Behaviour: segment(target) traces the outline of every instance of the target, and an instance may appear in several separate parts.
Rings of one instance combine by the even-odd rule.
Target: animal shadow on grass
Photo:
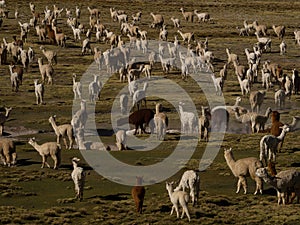
[[[24,159],[18,159],[17,162],[17,166],[23,166],[21,167],[26,166],[30,166],[36,164],[41,164],[41,162],[33,161],[32,162],[30,158],[24,158],[26,159],[22,158]]]
[[[103,129],[97,129],[97,132],[99,136],[111,136],[115,133],[114,132],[113,130]]]
[[[126,193],[117,193],[119,194],[114,194],[103,196],[94,196],[89,198],[89,199],[98,198],[103,199],[101,200],[116,201],[127,200],[129,198],[130,194]]]
[[[273,188],[267,188],[269,189],[264,189],[263,192],[264,195],[277,196],[277,193],[275,189]]]

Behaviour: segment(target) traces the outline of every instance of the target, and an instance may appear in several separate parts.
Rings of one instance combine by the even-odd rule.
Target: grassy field
[[[74,42],[71,28],[66,25],[65,11],[58,20],[58,25],[68,37],[66,49],[51,45],[47,41],[41,44],[32,26],[24,48],[33,47],[37,58],[43,56],[39,45],[44,44],[46,48],[56,50],[58,54],[58,64],[54,66],[55,73],[53,86],[45,85],[45,104],[36,106],[35,101],[33,79],[41,79],[36,59],[24,75],[23,85],[17,93],[11,91],[8,65],[0,65],[0,107],[14,107],[9,119],[5,124],[5,136],[14,138],[17,144],[18,166],[11,168],[0,166],[0,224],[188,224],[187,218],[180,220],[174,215],[170,216],[171,204],[166,190],[164,181],[153,185],[146,186],[146,194],[143,215],[137,215],[130,192],[132,187],[115,183],[99,175],[83,158],[79,150],[75,149],[62,151],[62,164],[59,170],[41,169],[41,159],[37,152],[27,143],[29,137],[35,136],[38,142],[55,141],[56,137],[48,121],[49,116],[56,113],[59,125],[71,121],[73,101],[72,82],[73,72],[80,78],[93,62],[93,55],[81,56],[81,42]],[[241,64],[246,65],[245,47],[251,49],[256,40],[255,35],[239,36],[236,27],[242,27],[244,19],[250,22],[255,20],[268,26],[268,34],[272,39],[272,51],[262,55],[262,62],[268,59],[281,65],[285,73],[291,76],[293,67],[299,69],[300,47],[295,44],[293,32],[299,27],[300,1],[285,1],[269,0],[263,1],[205,0],[165,1],[161,0],[155,1],[130,0],[120,1],[50,1],[39,0],[34,2],[37,12],[42,12],[47,4],[51,10],[53,5],[74,10],[76,5],[81,8],[82,14],[79,21],[88,27],[89,22],[87,6],[100,8],[101,14],[101,22],[112,31],[119,34],[119,24],[110,19],[109,8],[124,9],[129,16],[138,11],[142,11],[142,19],[139,25],[142,30],[147,30],[149,40],[157,40],[159,31],[148,27],[151,22],[150,12],[163,14],[169,33],[169,41],[173,41],[177,30],[173,28],[171,17],[181,18],[182,31],[194,31],[196,39],[203,41],[208,37],[210,50],[216,55],[214,65],[217,76],[227,59],[225,48],[229,48],[241,58]],[[248,178],[249,194],[235,193],[237,180],[233,176],[223,157],[223,148],[232,147],[237,159],[250,156],[259,157],[259,141],[264,134],[243,134],[236,132],[242,125],[232,122],[230,132],[226,133],[219,153],[211,165],[204,171],[200,172],[201,182],[201,193],[199,204],[193,208],[190,204],[191,224],[299,224],[299,204],[277,206],[276,192],[270,186],[264,185],[264,195],[253,196],[255,184]],[[118,75],[113,75],[101,90],[101,97],[95,108],[95,122],[102,140],[105,144],[114,145],[115,139],[111,126],[111,107],[116,96],[127,83],[120,83]],[[114,157],[131,165],[150,165],[161,161],[172,153],[179,141],[179,135],[167,135],[165,141],[152,151],[134,151],[110,152]],[[13,34],[19,36],[20,29],[17,21],[28,22],[31,17],[29,5],[26,1],[7,1],[10,18],[3,18],[3,24],[0,28],[0,41],[4,37],[11,43]],[[152,75],[168,78],[175,82],[185,90],[194,102],[200,114],[201,105],[207,105],[207,99],[192,77],[183,82],[179,70],[173,70],[167,75],[162,72],[160,64],[156,63]],[[278,154],[277,171],[293,167],[299,167],[300,157],[300,142],[296,142],[300,131],[287,134],[282,153]],[[76,156],[82,159],[82,165],[88,172],[83,202],[74,201],[74,186],[70,175],[72,170],[71,158]],[[239,85],[234,73],[234,68],[230,64],[228,78],[225,83],[224,96],[226,104],[233,105],[236,97],[241,95]],[[170,129],[180,129],[180,121],[176,109],[166,101],[154,96],[149,96],[147,107],[154,109],[157,101],[161,101],[170,119]],[[182,169],[168,180],[178,181],[185,169],[197,169],[207,143],[199,142],[193,155],[186,165],[181,165]],[[292,120],[292,116],[299,115],[299,95],[293,95],[290,100],[286,100],[286,108],[281,111],[281,121],[289,124]],[[200,12],[208,11],[213,19],[207,23],[189,22],[183,20],[180,7],[190,11],[196,9]],[[286,56],[280,56],[279,51],[280,42],[271,28],[273,24],[287,26],[285,39],[288,47]],[[267,92],[262,111],[269,106],[274,110],[274,90],[279,87],[276,85]],[[91,45],[104,51],[111,46],[102,42],[97,43],[93,32]],[[248,96],[243,96],[242,105],[250,109]],[[261,89],[260,78],[258,83],[254,84],[253,90]],[[14,18],[15,7],[19,10],[19,19]],[[128,38],[124,36],[124,41],[128,43]],[[8,55],[8,64],[12,59]],[[146,139],[145,134],[140,139]]]

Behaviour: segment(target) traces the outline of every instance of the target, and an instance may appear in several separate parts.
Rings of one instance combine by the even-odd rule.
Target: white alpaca
[[[122,94],[121,96],[120,94],[120,104],[121,112],[123,115],[127,113],[128,101],[128,96],[126,94]]]
[[[179,106],[180,116],[181,124],[182,128],[181,128],[183,133],[190,134],[194,132],[194,133],[196,132],[197,134],[197,127],[198,121],[196,116],[193,112],[189,112],[183,111],[182,105],[183,107],[184,103],[180,102],[179,101]]]
[[[80,81],[76,81],[76,77],[77,77],[75,73],[73,73],[73,88],[72,88],[74,95],[74,99],[81,99],[82,97],[82,86]]]
[[[189,222],[190,221],[190,217],[187,205],[189,200],[189,196],[186,192],[182,191],[173,191],[173,187],[172,186],[173,182],[171,183],[166,182],[166,188],[168,192],[170,199],[173,205],[172,208],[170,215],[172,215],[174,210],[175,209],[177,216],[178,219],[179,217],[179,209],[178,204],[179,202],[183,209],[181,219],[183,218],[184,214],[186,214],[188,218]]]
[[[88,88],[89,90],[89,98],[92,103],[96,103],[96,100],[99,100],[100,94],[101,88],[102,90],[102,84],[100,80],[99,82],[99,77],[98,75],[94,75],[94,80],[90,83]]]
[[[128,149],[127,148],[126,141],[127,143],[127,138],[126,131],[124,130],[120,130],[116,132],[116,144],[118,148],[119,151],[124,150]]]
[[[182,176],[179,184],[174,190],[174,191],[178,191],[182,189],[184,192],[186,188],[189,189],[190,189],[190,196],[192,200],[193,206],[194,206],[196,202],[198,202],[199,193],[200,189],[200,179],[199,175],[196,171],[192,170],[188,170],[184,172]]]
[[[75,186],[75,194],[76,192],[75,198],[80,200],[81,201],[83,197],[83,193],[85,181],[86,174],[82,167],[79,167],[78,164],[80,160],[76,157],[75,156],[72,160],[73,168],[73,172],[72,170],[71,176]]]
[[[260,161],[264,163],[264,165],[267,165],[267,158],[268,160],[269,161],[274,160],[272,161],[276,162],[276,154],[278,147],[279,143],[284,139],[286,134],[290,131],[290,129],[288,125],[284,125],[283,127],[280,127],[282,130],[281,134],[278,136],[277,137],[273,135],[264,135],[260,141]]]
[[[133,101],[132,106],[134,107],[136,105],[138,109],[139,110],[143,100],[146,108],[146,90],[148,86],[148,84],[149,83],[145,82],[143,88],[143,89],[135,91],[133,95]]]
[[[80,105],[80,109],[74,114],[71,121],[71,125],[72,125],[74,129],[84,129],[86,122],[88,117],[86,109],[86,101],[84,100],[82,100]]]
[[[249,80],[247,79],[243,79],[243,81],[239,75],[237,75],[237,78],[239,82],[242,94],[242,95],[246,94],[247,95],[250,91],[250,87]]]
[[[43,83],[38,84],[38,79],[36,79],[34,80],[35,92],[36,98],[36,102],[37,106],[39,104],[43,104],[44,92],[44,87]]]

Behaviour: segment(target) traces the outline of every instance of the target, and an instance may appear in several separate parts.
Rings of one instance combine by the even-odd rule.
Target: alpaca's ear
[[[54,118],[56,118],[56,115],[53,115]]]

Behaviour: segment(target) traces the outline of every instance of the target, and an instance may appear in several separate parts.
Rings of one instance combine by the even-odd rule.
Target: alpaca
[[[74,98],[75,100],[78,99],[82,99],[82,85],[80,81],[76,81],[76,78],[77,76],[74,72],[72,77],[73,79],[73,87],[72,89],[74,94]]]
[[[73,159],[72,157],[73,170],[71,174],[72,179],[74,183],[75,189],[75,194],[76,192],[75,198],[80,200],[81,201],[83,197],[83,193],[85,181],[86,174],[82,167],[79,167],[78,164],[80,160],[79,158],[75,157]]]
[[[4,165],[7,165],[8,167],[16,165],[17,160],[17,156],[15,144],[11,139],[5,138],[0,138],[0,157]]]
[[[165,135],[166,135],[166,130],[168,126],[168,118],[165,113],[161,112],[162,106],[160,103],[157,103],[156,106],[156,112],[154,116],[154,120],[156,129],[157,137],[158,140],[163,140]]]
[[[49,122],[52,126],[53,130],[54,130],[57,137],[57,142],[59,145],[60,141],[60,137],[62,137],[65,145],[66,149],[71,149],[73,145],[73,144],[74,137],[73,128],[71,124],[64,124],[57,126],[56,121],[55,122],[56,115],[49,117]],[[67,136],[69,140],[69,146],[68,146],[66,138]]]
[[[249,100],[251,107],[252,113],[255,109],[256,107],[257,113],[259,113],[261,105],[262,105],[264,98],[266,94],[266,91],[254,91],[250,93]]]
[[[136,177],[137,183],[135,184],[137,185],[132,188],[131,193],[134,200],[136,207],[136,211],[141,214],[142,214],[143,203],[144,201],[145,193],[146,191],[144,186],[142,186],[143,177]]]
[[[141,109],[139,110],[134,112],[129,115],[129,123],[135,125],[135,131],[134,135],[136,135],[138,128],[140,128],[142,133],[143,132],[146,133],[145,129],[146,128],[144,127],[149,125],[151,130],[151,133],[153,133],[153,126],[152,122],[151,122],[154,117],[155,113],[150,109]],[[126,123],[128,121],[127,117],[126,119]]]
[[[208,130],[210,125],[207,109],[204,108],[206,107],[201,106],[202,111],[202,115],[199,118],[199,140],[204,139],[207,143],[208,141]]]
[[[247,192],[247,182],[246,177],[249,176],[256,182],[256,191],[255,189],[254,195],[256,195],[258,191],[262,194],[262,181],[255,173],[258,168],[262,168],[262,164],[257,158],[253,157],[243,158],[244,159],[235,160],[232,151],[231,147],[230,149],[224,149],[224,157],[226,161],[227,164],[235,177],[239,178],[237,185],[237,189],[236,193],[239,193],[241,186],[242,186],[244,190],[244,194],[248,193]]]
[[[143,89],[135,91],[133,95],[133,101],[132,106],[134,107],[136,104],[138,111],[140,108],[143,100],[146,108],[146,90],[148,86],[148,84],[149,83],[145,82],[143,88]]]
[[[288,125],[284,125],[282,128],[282,132],[281,133],[278,137],[271,135],[266,135],[261,138],[260,143],[260,161],[266,165],[267,165],[267,158],[268,160],[269,161],[274,160],[272,161],[276,162],[276,151],[277,153],[279,143],[283,140],[285,136],[290,130]]]
[[[127,138],[126,131],[124,130],[118,130],[116,133],[116,144],[118,148],[119,151],[126,150],[127,148],[126,142]]]
[[[184,133],[191,134],[197,130],[197,125],[198,123],[196,115],[192,112],[183,111],[183,107],[181,107],[185,104],[181,102],[179,102],[180,120],[181,120],[182,132]]]
[[[34,81],[35,91],[36,99],[36,103],[37,105],[42,104],[43,104],[44,94],[44,87],[43,83],[38,84],[38,79],[35,79]]]
[[[71,122],[71,124],[75,130],[80,129],[84,129],[85,127],[86,121],[87,123],[88,116],[86,108],[86,101],[81,99],[80,108],[73,116]]]
[[[185,213],[187,215],[189,222],[190,220],[190,216],[189,211],[187,205],[189,200],[189,196],[186,192],[182,191],[173,191],[173,187],[172,186],[173,182],[170,183],[166,182],[166,188],[168,192],[170,199],[173,205],[172,208],[170,215],[172,215],[174,210],[175,209],[177,216],[178,219],[179,217],[179,213],[178,204],[179,202],[183,209],[182,213],[181,218],[182,219]]]
[[[4,124],[8,119],[12,109],[12,107],[5,107],[5,113],[0,113],[0,136],[4,135],[3,134],[4,128]]]
[[[37,144],[35,138],[30,138],[28,142],[28,143],[34,147],[36,151],[38,151],[42,158],[42,164],[41,168],[44,168],[45,164],[49,169],[50,167],[50,166],[47,162],[47,157],[50,156],[51,156],[54,162],[54,169],[58,169],[59,165],[60,167],[61,157],[61,147],[58,143],[54,142],[47,142],[41,145]]]
[[[190,196],[192,200],[193,206],[194,206],[196,202],[198,202],[200,187],[200,179],[199,175],[196,171],[192,170],[188,170],[184,172],[182,176],[179,184],[174,190],[174,191],[178,191],[182,189],[184,192],[186,188],[190,189]]]
[[[89,84],[88,88],[89,92],[89,96],[90,100],[92,103],[96,103],[96,100],[99,100],[100,94],[101,88],[102,90],[102,84],[100,80],[99,82],[99,75],[94,74],[96,75],[94,75],[94,80]]]

